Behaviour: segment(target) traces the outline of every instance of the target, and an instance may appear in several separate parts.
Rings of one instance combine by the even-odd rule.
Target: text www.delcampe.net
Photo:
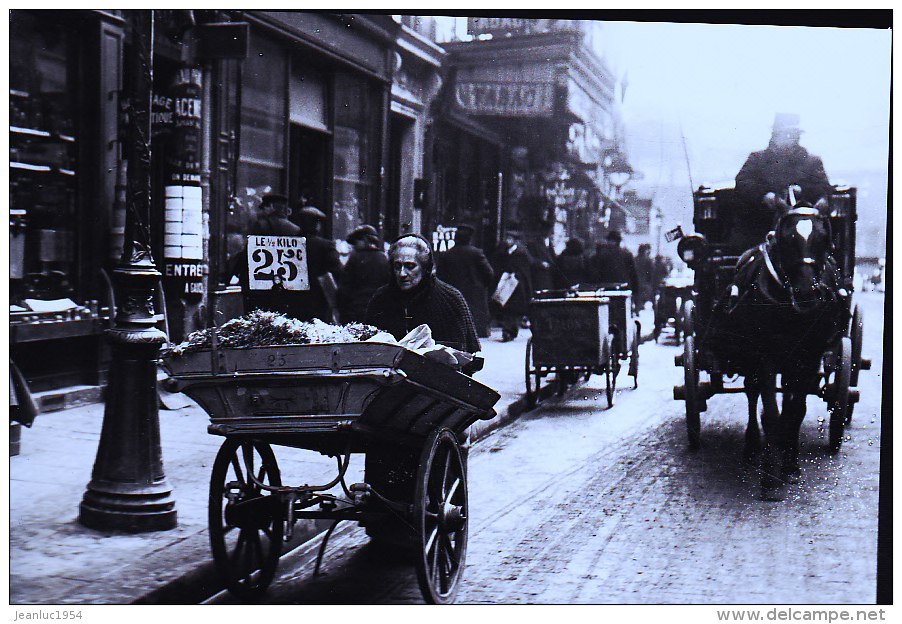
[[[867,621],[885,621],[885,609],[864,610],[797,609],[786,608],[775,608],[768,610],[717,610],[717,621],[803,621],[824,622],[828,623],[846,621],[862,622]]]

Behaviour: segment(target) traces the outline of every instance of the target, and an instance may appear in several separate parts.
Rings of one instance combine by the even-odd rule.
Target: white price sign
[[[310,290],[306,252],[306,241],[305,237],[250,235],[248,239],[248,273],[250,290],[271,290],[276,284],[287,290]]]

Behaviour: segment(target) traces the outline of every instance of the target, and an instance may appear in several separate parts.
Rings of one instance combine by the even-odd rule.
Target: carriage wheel
[[[838,452],[841,446],[844,433],[844,427],[850,418],[852,405],[849,391],[852,363],[852,346],[850,337],[842,337],[837,370],[835,371],[830,396],[829,448],[832,453]]]
[[[530,337],[527,342],[526,348],[525,367],[525,376],[526,400],[528,409],[533,409],[536,404],[541,381],[541,377],[538,368],[534,363],[532,338]],[[533,388],[532,376],[534,375],[535,382]]]
[[[608,334],[604,339],[602,345],[602,353],[603,371],[605,379],[605,384],[606,396],[609,408],[613,406],[614,402],[616,387],[616,378],[619,367],[619,359],[617,354],[614,349],[614,338],[613,334]]]
[[[683,360],[684,376],[684,385],[686,412],[686,423],[690,449],[695,450],[700,448],[700,417],[699,394],[699,372],[693,334],[689,333],[685,336]]]
[[[279,497],[265,492],[247,477],[252,473],[259,482],[273,486],[281,486],[279,469],[271,447],[266,443],[254,440],[243,441],[227,438],[220,448],[213,465],[209,495],[209,530],[213,559],[223,582],[232,593],[244,600],[256,599],[262,595],[273,579],[282,549],[283,524]]]
[[[414,502],[415,521],[420,535],[421,553],[417,561],[417,575],[421,591],[426,601],[433,604],[451,604],[455,599],[465,563],[469,515],[465,464],[457,437],[452,431],[444,428],[436,431],[429,437],[420,458]]]
[[[861,369],[861,365],[863,342],[863,321],[861,309],[856,305],[853,310],[850,329],[851,347],[851,367],[850,385],[854,387],[858,385],[859,373]]]
[[[683,302],[681,309],[678,312],[680,330],[684,338],[689,335],[694,333],[694,303],[690,298]],[[677,335],[677,344],[680,344],[680,334],[678,330]]]

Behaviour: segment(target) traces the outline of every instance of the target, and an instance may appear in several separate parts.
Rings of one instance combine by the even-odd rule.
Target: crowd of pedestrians
[[[527,324],[529,305],[537,291],[626,287],[633,291],[636,310],[651,302],[673,265],[660,255],[652,259],[649,244],[641,244],[636,257],[623,245],[621,233],[612,229],[590,255],[582,239],[570,238],[561,253],[556,255],[549,241],[550,230],[524,241],[516,226],[507,228],[494,252],[489,257],[475,239],[475,227],[463,224],[456,228],[451,248],[437,254],[430,243],[418,235],[407,233],[388,245],[373,225],[363,224],[345,238],[351,250],[343,263],[335,243],[321,235],[325,214],[307,202],[298,206],[293,221],[286,197],[271,193],[263,198],[257,218],[250,225],[248,234],[275,236],[304,236],[309,287],[302,290],[288,290],[275,280],[272,289],[254,290],[249,288],[247,247],[232,258],[232,270],[241,284],[246,312],[255,309],[276,311],[301,320],[319,319],[331,323],[367,322],[397,334],[424,314],[441,327],[431,327],[436,341],[456,348],[479,349],[478,338],[488,338],[493,322],[501,327],[501,341],[512,341]],[[453,318],[466,319],[466,327],[449,329]],[[468,313],[463,315],[458,304],[462,301]]]

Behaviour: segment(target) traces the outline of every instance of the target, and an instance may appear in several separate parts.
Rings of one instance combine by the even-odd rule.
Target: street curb
[[[225,589],[219,578],[214,562],[211,558],[187,573],[162,586],[156,588],[131,603],[142,605],[178,605],[197,604],[217,594]],[[477,430],[470,442],[482,441],[495,431],[512,422],[530,410],[526,397],[522,395],[509,404],[506,409]],[[331,522],[316,522],[316,526],[300,531],[296,530],[296,537],[283,546],[282,558],[325,533]],[[551,383],[538,390],[537,403],[555,394],[555,387]]]

